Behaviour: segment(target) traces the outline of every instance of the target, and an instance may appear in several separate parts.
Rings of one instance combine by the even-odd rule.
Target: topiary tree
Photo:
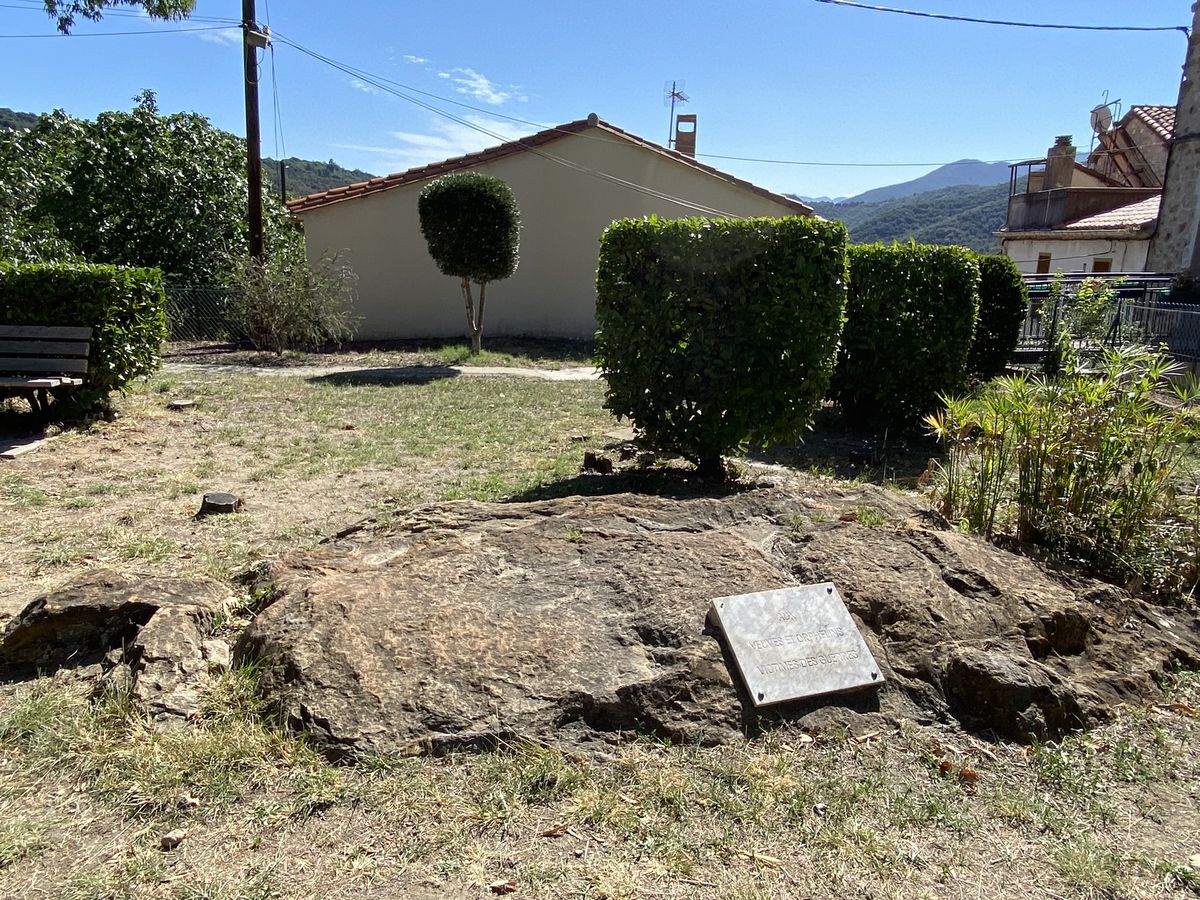
[[[487,283],[512,276],[518,264],[520,218],[516,201],[509,186],[500,179],[474,172],[448,174],[433,181],[422,190],[417,204],[422,233],[427,242],[430,254],[442,273],[461,280],[473,353],[480,353]],[[478,308],[473,301],[471,282],[479,284]]]
[[[842,224],[793,215],[785,218],[663,220],[656,218],[615,221],[602,235],[597,280],[597,359],[607,384],[607,407],[616,414],[630,419],[642,440],[655,448],[676,452],[695,463],[702,477],[721,479],[725,474],[722,453],[800,439],[828,387],[847,298],[846,230]]]
[[[1022,324],[1027,313],[1029,302],[1027,289],[1018,269],[1010,258],[1000,255],[981,255],[978,259],[980,271],[980,304],[975,334],[968,357],[967,372],[972,379],[986,381],[1003,374],[1017,344]]]

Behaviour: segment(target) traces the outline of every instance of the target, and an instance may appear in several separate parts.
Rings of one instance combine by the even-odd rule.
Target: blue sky
[[[399,3],[380,0],[273,0],[269,22],[277,35],[331,58],[417,89],[472,105],[475,110],[423,99],[488,131],[511,138],[537,129],[499,116],[555,125],[594,113],[658,143],[667,140],[669,114],[663,103],[663,83],[680,78],[691,101],[684,110],[698,115],[699,154],[835,163],[940,163],[966,157],[994,160],[1042,156],[1057,134],[1074,134],[1078,146],[1089,146],[1088,112],[1104,98],[1131,103],[1175,104],[1186,43],[1181,33],[1095,33],[1018,29],[919,19],[804,0],[762,0],[739,3],[608,0],[604,3],[520,2]],[[239,0],[197,0],[197,22],[155,25],[127,10],[97,23],[80,22],[73,37],[0,39],[0,105],[37,113],[60,107],[79,117],[129,106],[140,89],[153,88],[164,111],[195,110],[229,131],[244,135],[239,32],[217,30],[125,36],[98,36],[115,31],[208,27],[241,17]],[[324,159],[382,174],[498,143],[495,138],[428,111],[278,43],[274,52],[283,137],[288,155]],[[879,4],[986,18],[1107,25],[1189,25],[1191,0],[894,0],[874,0]],[[779,165],[710,158],[705,161],[767,187],[811,196],[852,194],[923,174],[932,166]],[[38,0],[0,0],[0,35],[54,34]],[[276,154],[270,60],[263,56],[263,153]],[[259,19],[268,19],[268,3],[258,0]]]

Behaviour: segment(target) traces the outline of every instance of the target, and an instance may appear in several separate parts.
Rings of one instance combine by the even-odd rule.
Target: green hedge
[[[597,287],[597,357],[607,384],[607,407],[630,420],[649,445],[680,454],[698,464],[705,475],[720,476],[722,453],[747,446],[798,440],[827,389],[846,302],[846,232],[843,224],[801,217],[724,220],[691,219],[667,221],[654,218],[614,222],[602,236]]]
[[[962,388],[979,305],[979,266],[972,251],[964,248],[911,244],[853,246],[849,249],[850,291],[846,324],[833,383],[833,394],[850,420],[857,425],[885,426],[915,424],[920,416],[936,408],[941,394],[954,392]]]
[[[0,264],[0,325],[79,326],[92,327],[88,372],[83,387],[71,393],[71,399],[86,407],[104,401],[112,390],[120,390],[132,380],[156,370],[167,332],[163,283],[160,270],[84,264]]]
[[[968,357],[967,372],[973,378],[983,382],[1004,373],[1016,347],[1029,304],[1028,292],[1018,269],[1010,258],[1000,255],[983,255],[978,258],[981,276],[979,312],[975,335]]]

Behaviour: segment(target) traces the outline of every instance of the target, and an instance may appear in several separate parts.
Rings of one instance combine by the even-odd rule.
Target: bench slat
[[[61,356],[87,358],[89,350],[89,342],[70,342],[25,340],[18,342],[7,342],[0,338],[0,350],[8,354],[21,355],[54,356]]]
[[[22,339],[20,338],[59,340],[89,340],[93,330],[88,327],[40,326],[22,326],[0,325],[0,338]]]
[[[76,379],[66,379],[55,377],[40,377],[24,378],[0,377],[0,388],[14,388],[37,389],[58,387],[77,381]]]
[[[86,373],[88,365],[87,359],[4,358],[0,356],[0,372],[72,373]]]

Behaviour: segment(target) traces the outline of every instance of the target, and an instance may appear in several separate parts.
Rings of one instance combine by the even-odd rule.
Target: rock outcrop
[[[136,577],[103,570],[89,573],[55,592],[35,599],[0,628],[0,680],[24,679],[65,669],[96,678],[98,685],[127,688],[152,720],[162,727],[180,727],[198,711],[207,676],[229,666],[230,652],[227,644],[210,636],[214,618],[232,600],[228,589],[214,583],[168,578]]]
[[[260,663],[267,695],[294,727],[305,730],[332,756],[431,751],[517,739],[580,744],[638,731],[689,743],[730,741],[781,718],[828,721],[830,708],[949,723],[1014,739],[1045,738],[1106,719],[1119,703],[1151,697],[1156,675],[1176,664],[1200,665],[1200,622],[1193,614],[1153,607],[1107,584],[1049,571],[1027,558],[938,526],[915,500],[867,486],[848,487],[813,478],[787,488],[755,489],[718,498],[675,499],[631,494],[513,504],[447,503],[401,514],[387,526],[351,529],[323,548],[282,558],[268,570],[269,602],[241,639],[235,653]],[[705,620],[711,598],[822,580],[836,583],[888,681],[881,692],[819,699],[756,711],[742,692],[719,634]]]

